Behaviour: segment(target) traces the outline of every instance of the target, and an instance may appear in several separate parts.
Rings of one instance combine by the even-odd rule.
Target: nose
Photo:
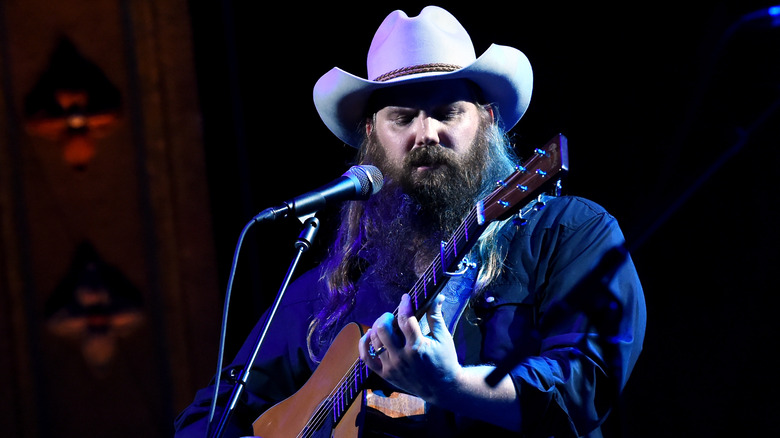
[[[439,144],[440,141],[439,136],[439,131],[440,127],[439,121],[425,114],[421,114],[418,118],[416,126],[416,134],[415,147]]]

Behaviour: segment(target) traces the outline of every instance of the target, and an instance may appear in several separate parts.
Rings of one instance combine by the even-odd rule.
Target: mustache
[[[407,168],[423,166],[446,165],[453,164],[457,159],[456,154],[452,151],[440,145],[434,145],[430,146],[423,146],[412,149],[408,154],[405,160],[405,165]]]

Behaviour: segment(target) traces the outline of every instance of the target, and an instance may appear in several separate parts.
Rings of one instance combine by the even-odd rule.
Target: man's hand
[[[426,316],[431,331],[430,335],[423,335],[408,294],[404,294],[399,305],[397,321],[391,313],[386,313],[376,320],[373,325],[362,338],[359,346],[360,356],[367,366],[386,381],[407,392],[433,403],[450,389],[461,371],[452,337],[445,324],[441,310],[444,296],[437,296]]]
[[[520,430],[521,416],[517,393],[510,378],[504,377],[496,387],[487,386],[484,379],[495,368],[487,365],[463,367],[459,364],[452,337],[444,322],[441,311],[444,296],[438,295],[426,316],[431,331],[430,335],[423,335],[418,321],[415,316],[409,296],[405,294],[399,304],[397,321],[391,313],[386,313],[379,318],[360,340],[359,349],[361,358],[372,371],[391,384],[430,403],[463,415],[482,420],[516,431]]]

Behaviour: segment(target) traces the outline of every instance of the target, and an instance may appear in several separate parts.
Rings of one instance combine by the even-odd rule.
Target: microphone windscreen
[[[360,196],[364,196],[370,194],[375,194],[383,187],[383,176],[381,172],[377,167],[370,165],[360,165],[351,167],[344,175],[353,175],[359,179],[361,190]]]

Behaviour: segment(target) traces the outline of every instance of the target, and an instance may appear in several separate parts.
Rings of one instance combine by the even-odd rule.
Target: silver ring
[[[386,351],[386,347],[384,345],[377,349],[374,348],[373,344],[371,344],[368,349],[368,353],[371,358],[376,358],[384,352]]]

